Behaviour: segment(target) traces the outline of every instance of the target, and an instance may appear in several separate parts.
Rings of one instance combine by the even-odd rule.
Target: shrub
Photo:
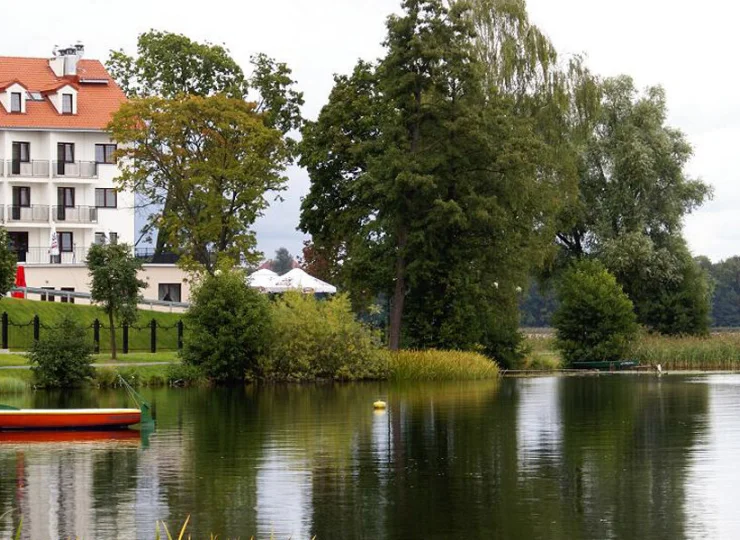
[[[297,292],[290,292],[285,294],[272,305],[273,323],[271,345],[264,362],[265,372],[271,376],[282,379],[298,380],[325,379],[350,380],[384,378],[387,374],[387,360],[377,335],[366,326],[355,319],[347,295],[342,295],[326,300],[317,300],[313,295],[303,295]]]
[[[243,272],[234,270],[207,277],[193,290],[191,305],[183,320],[187,330],[181,355],[185,363],[194,366],[199,366],[208,377],[218,381],[242,381],[245,376],[258,370],[258,359],[263,353],[269,337],[270,314],[267,298],[247,286]]]
[[[203,382],[205,378],[203,371],[199,366],[181,363],[176,363],[168,366],[166,377],[170,386],[189,386]]]
[[[459,351],[446,351],[430,349],[423,351],[406,350],[390,353],[390,366],[391,378],[395,380],[472,380],[498,378],[499,368],[495,362],[479,353]]]
[[[77,386],[86,380],[94,376],[94,370],[92,366],[92,345],[88,340],[86,329],[68,315],[61,319],[58,325],[50,330],[38,341],[33,344],[28,354],[28,358],[37,384],[41,386],[64,388]]]
[[[560,304],[553,317],[553,322],[556,329],[556,346],[562,352],[566,362],[616,360],[623,359],[627,353],[630,342],[636,336],[637,325],[632,303],[614,278],[599,262],[591,260],[580,260],[564,273],[558,287],[558,295]]]

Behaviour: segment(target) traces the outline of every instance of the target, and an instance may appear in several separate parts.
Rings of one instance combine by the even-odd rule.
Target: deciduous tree
[[[152,30],[139,35],[136,55],[132,56],[121,50],[112,51],[106,67],[130,99],[153,97],[177,100],[187,96],[207,97],[221,95],[253,102],[253,109],[267,127],[279,130],[284,136],[288,149],[294,149],[295,143],[288,134],[301,126],[300,108],[303,104],[303,94],[296,90],[291,70],[285,63],[278,62],[264,54],[256,54],[251,59],[252,72],[247,75],[225,47],[206,42],[200,43],[180,34]],[[142,237],[149,237],[157,230],[156,253],[178,246],[177,240],[158,228],[158,216],[170,216],[173,211],[170,191],[176,191],[176,186],[166,183],[159,187],[164,191],[154,198],[145,198],[143,205],[154,214],[144,228]]]
[[[282,247],[276,250],[275,257],[271,262],[271,269],[279,275],[283,275],[293,269],[295,262],[294,258],[286,248]]]
[[[168,240],[173,250],[182,255],[184,264],[195,263],[212,273],[218,258],[228,258],[234,263],[257,260],[255,234],[250,228],[255,220],[268,205],[267,192],[283,190],[286,179],[283,172],[290,159],[290,152],[281,132],[266,125],[255,104],[218,94],[210,97],[186,96],[170,99],[151,97],[124,103],[109,124],[110,135],[121,144],[117,153],[121,161],[121,174],[117,180],[120,186],[140,193],[161,208],[150,215],[150,220]]]
[[[136,319],[141,288],[146,287],[146,283],[137,277],[137,273],[142,267],[142,262],[134,256],[132,246],[125,244],[94,244],[89,250],[87,260],[87,267],[92,279],[91,286],[91,297],[93,302],[99,304],[108,317],[110,333],[111,357],[116,360],[117,354],[115,329],[116,319],[131,323]]]
[[[17,270],[17,263],[18,259],[16,253],[11,251],[7,232],[4,228],[0,228],[0,298],[6,294],[15,284],[15,278]]]

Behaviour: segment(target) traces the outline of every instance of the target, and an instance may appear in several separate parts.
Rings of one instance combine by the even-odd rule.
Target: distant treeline
[[[711,326],[716,327],[740,327],[740,256],[732,257],[714,264],[706,257],[702,256],[696,258],[697,263],[708,273],[712,287],[711,314]],[[557,306],[557,302],[554,287],[548,284],[533,283],[524,297],[521,304],[521,326],[526,327],[547,327],[551,325],[551,317]]]

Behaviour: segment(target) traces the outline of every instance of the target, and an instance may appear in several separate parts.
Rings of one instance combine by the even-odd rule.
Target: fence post
[[[129,354],[129,327],[128,322],[123,322],[122,330],[123,342],[123,354]]]
[[[2,349],[9,350],[9,341],[8,337],[9,319],[7,312],[3,312],[2,317]]]
[[[178,350],[182,350],[183,348],[183,336],[184,332],[183,321],[179,320],[177,324],[177,330],[178,334],[177,343]]]
[[[94,337],[94,350],[95,354],[100,354],[100,321],[96,318],[93,323]]]
[[[156,335],[157,333],[157,324],[156,319],[152,319],[151,324],[151,341],[150,348],[152,353],[156,353],[157,345]]]
[[[39,341],[40,337],[40,320],[38,315],[35,315],[33,319],[33,331],[34,341]]]

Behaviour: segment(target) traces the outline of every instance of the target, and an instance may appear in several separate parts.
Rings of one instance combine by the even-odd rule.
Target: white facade
[[[96,233],[104,233],[107,241],[114,232],[119,242],[133,243],[135,239],[134,212],[134,194],[128,191],[106,192],[103,196],[111,206],[110,198],[115,197],[115,207],[99,206],[101,194],[96,198],[96,189],[112,189],[116,187],[114,180],[119,173],[116,163],[96,162],[96,145],[113,145],[107,134],[101,131],[73,131],[0,128],[0,200],[2,221],[19,253],[19,262],[30,264],[50,263],[50,233],[55,229],[60,240],[60,263],[84,262],[88,248],[96,241]],[[64,163],[59,160],[60,152],[69,152],[71,147],[72,159]],[[25,155],[19,158],[19,145],[23,145]],[[22,254],[23,243],[28,249]],[[72,233],[64,235],[63,243],[61,233]]]

